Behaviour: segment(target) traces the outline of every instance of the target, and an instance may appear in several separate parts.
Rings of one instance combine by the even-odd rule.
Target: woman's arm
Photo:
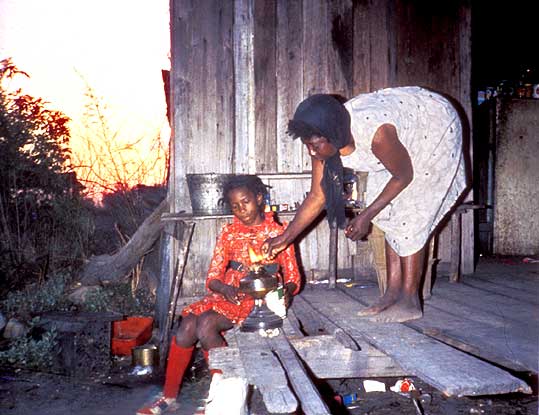
[[[268,239],[262,246],[262,252],[269,257],[275,257],[278,253],[282,251],[310,224],[314,221],[324,208],[325,198],[321,185],[321,181],[324,167],[323,161],[311,157],[312,165],[312,171],[311,188],[307,196],[298,209],[293,219],[284,232],[284,233],[275,238]]]
[[[355,218],[350,222],[345,231],[346,236],[355,241],[365,236],[369,232],[370,223],[375,216],[384,208],[403,190],[411,183],[414,174],[411,160],[408,152],[398,138],[397,132],[394,126],[390,124],[384,124],[379,127],[374,136],[371,146],[373,153],[390,173],[392,176],[378,197]]]

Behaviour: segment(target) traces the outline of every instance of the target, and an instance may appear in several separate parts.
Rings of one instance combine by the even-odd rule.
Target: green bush
[[[9,292],[4,300],[0,302],[0,307],[8,317],[16,316],[22,318],[27,319],[48,311],[65,311],[70,309],[71,305],[65,294],[65,289],[69,282],[69,278],[67,274],[63,273],[57,273],[52,276],[42,284],[34,283],[28,285],[22,290]]]
[[[53,364],[55,356],[58,351],[58,342],[56,330],[52,329],[40,334],[38,338],[35,338],[31,335],[22,336],[11,341],[9,347],[5,350],[0,351],[0,365],[18,367],[29,369],[40,370],[50,369]],[[39,324],[39,318],[35,318],[30,323],[30,331]]]

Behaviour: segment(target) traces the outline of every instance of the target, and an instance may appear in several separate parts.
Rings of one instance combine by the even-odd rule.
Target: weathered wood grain
[[[371,73],[370,69],[371,61],[371,54],[377,52],[371,50],[370,39],[369,20],[369,13],[370,1],[355,2],[353,4],[354,31],[353,33],[353,79],[352,96],[371,91]]]
[[[254,76],[254,88],[255,146],[255,172],[261,173],[278,171],[277,161],[278,157],[277,148],[278,137],[276,129],[277,115],[277,98],[276,89],[277,85],[276,72],[276,55],[275,50],[277,26],[277,19],[276,0],[254,0],[253,7],[253,17],[254,25],[253,42]]]
[[[312,335],[322,330],[333,335],[343,346],[352,350],[358,351],[359,347],[356,341],[344,330],[332,321],[325,315],[320,313],[307,301],[299,294],[295,299],[291,307],[300,321]]]
[[[329,318],[339,321],[352,336],[361,336],[367,341],[384,352],[395,360],[406,371],[412,372],[420,378],[438,389],[448,396],[464,396],[505,393],[520,391],[525,392],[532,391],[527,384],[498,368],[450,347],[433,339],[429,338],[406,326],[394,323],[390,324],[372,323],[365,319],[354,317],[355,313],[363,306],[338,290],[327,290],[323,296],[316,296],[314,292],[305,290],[303,294],[308,301],[319,311],[327,314]]]
[[[538,283],[534,284],[514,284],[521,286],[518,288],[510,287],[511,282],[501,283],[489,281],[485,279],[467,278],[464,283],[465,285],[479,289],[483,291],[490,292],[506,296],[529,304],[539,305],[539,300],[538,291],[539,285]]]
[[[263,399],[267,409],[271,413],[290,413],[296,410],[298,403],[294,395],[288,386],[288,380],[279,360],[272,351],[265,338],[261,337],[258,333],[246,333],[236,332],[236,339],[240,352],[240,358],[249,384],[256,385],[262,393]]]
[[[431,306],[426,306],[425,311],[428,315],[428,319],[423,319],[407,323],[408,326],[415,328],[428,335],[473,355],[507,368],[519,371],[531,371],[537,373],[538,369],[537,357],[538,353],[539,332],[525,324],[507,322],[505,326],[500,326],[468,320],[464,312],[460,315],[449,313]]]
[[[301,339],[290,339],[290,342],[308,368],[317,378],[324,379],[334,378],[391,377],[410,376],[412,373],[406,373],[390,358],[363,341],[361,349],[357,351],[346,347],[332,335],[317,335],[315,336],[308,336]]]
[[[407,324],[441,341],[466,352],[492,362],[500,366],[515,370],[527,370],[536,371],[539,348],[539,307],[528,303],[523,303],[510,298],[460,284],[451,284],[446,279],[438,281],[437,292],[424,306],[424,318]],[[346,290],[357,299],[368,304],[376,300],[376,290],[372,288]],[[467,279],[474,281],[479,280],[471,277]]]
[[[470,97],[472,96],[472,77],[471,64],[472,56],[471,52],[472,48],[472,17],[471,2],[468,0],[464,0],[458,3],[457,17],[456,21],[459,27],[454,31],[454,36],[457,40],[458,44],[458,54],[455,60],[458,71],[458,81],[455,93],[452,90],[446,91],[458,100],[466,117],[464,130],[465,138],[463,150],[467,156],[467,170],[470,175],[473,169],[473,156],[472,133],[473,129],[472,104]],[[462,215],[462,235],[461,270],[464,275],[468,275],[474,272],[475,266],[475,236],[474,215],[474,211],[469,211]],[[470,192],[466,198],[469,201],[473,201],[473,192]]]
[[[462,305],[467,305],[483,312],[490,313],[493,315],[512,320],[520,321],[528,319],[532,319],[536,320],[537,314],[536,310],[533,306],[506,295],[483,290],[464,284],[450,284],[445,281],[439,280],[434,288],[433,298],[438,296],[445,298],[454,302],[456,308]]]
[[[288,0],[286,1],[277,1],[277,30],[276,49],[277,59],[276,70],[277,86],[276,90],[277,96],[277,117],[276,126],[277,142],[278,172],[300,172],[304,171],[303,160],[303,146],[300,140],[294,140],[286,133],[289,119],[293,116],[296,107],[303,98],[303,72],[302,68],[303,56],[303,17],[301,0]]]
[[[353,85],[353,51],[354,25],[352,9],[352,0],[340,0],[328,2],[328,21],[327,25],[328,49],[328,91],[348,99],[352,97]]]
[[[256,172],[255,151],[255,140],[256,136],[255,123],[254,54],[253,38],[254,34],[253,2],[249,0],[234,0],[234,7],[224,6],[234,10],[233,40],[234,66],[235,118],[235,135],[234,150],[235,154],[234,173],[252,173]]]
[[[302,363],[298,358],[294,350],[285,336],[282,334],[267,340],[277,355],[286,372],[288,378],[293,388],[296,395],[300,401],[301,409],[305,415],[317,415],[330,414],[328,407],[322,399],[318,391],[309,377]]]

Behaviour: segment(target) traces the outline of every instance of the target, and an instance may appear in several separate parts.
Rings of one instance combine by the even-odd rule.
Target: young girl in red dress
[[[224,192],[234,216],[232,223],[224,225],[218,238],[208,272],[206,284],[209,294],[199,301],[188,306],[183,310],[180,326],[171,343],[167,365],[164,389],[162,396],[149,406],[139,409],[137,415],[161,414],[175,404],[184,373],[190,362],[195,345],[199,340],[206,360],[209,349],[226,346],[225,341],[221,333],[240,323],[247,317],[254,305],[253,299],[238,292],[239,282],[246,275],[250,264],[249,247],[259,254],[264,241],[279,235],[285,230],[283,226],[274,221],[272,212],[264,213],[264,199],[267,189],[259,177],[252,175],[234,176],[225,187]],[[285,304],[289,303],[291,296],[297,294],[301,285],[293,244],[279,254],[270,261],[279,265],[284,284]]]

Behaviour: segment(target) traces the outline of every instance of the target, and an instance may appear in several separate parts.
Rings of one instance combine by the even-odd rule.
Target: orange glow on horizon
[[[49,103],[48,107],[62,112],[70,118],[72,161],[78,177],[87,187],[90,197],[99,198],[99,194],[141,184],[151,185],[163,183],[166,174],[169,131],[166,119],[166,105],[161,69],[170,69],[169,1],[165,0],[149,2],[142,0],[96,0],[84,3],[67,0],[0,0],[0,59],[11,57],[17,67],[30,75],[29,79],[20,76],[11,86],[37,98],[42,98]],[[93,105],[87,94],[89,86],[103,104],[102,113],[88,117],[88,108]]]

